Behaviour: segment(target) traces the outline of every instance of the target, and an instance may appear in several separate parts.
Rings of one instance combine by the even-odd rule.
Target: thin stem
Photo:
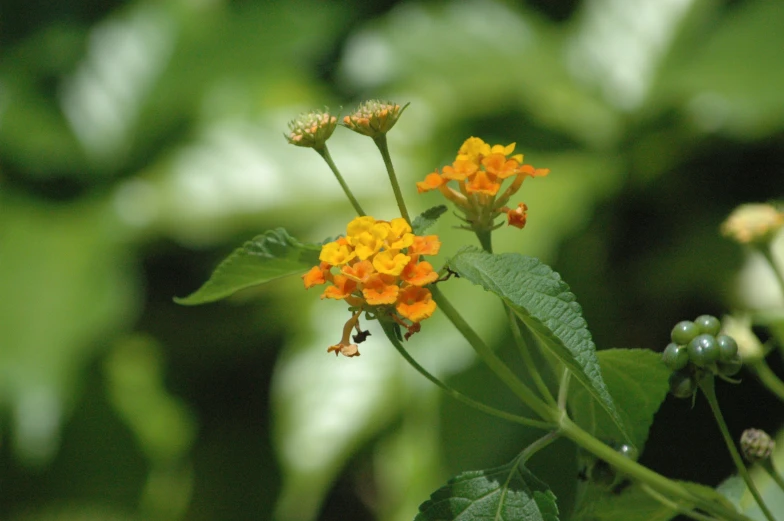
[[[525,448],[520,454],[517,459],[517,464],[524,463],[528,461],[532,456],[550,444],[557,440],[560,436],[560,431],[555,430],[548,433],[542,437],[536,440]]]
[[[410,224],[411,222],[394,169],[389,152],[386,134],[381,134],[373,139],[381,154],[391,183],[397,204],[401,213],[401,216]]]
[[[781,476],[777,471],[774,466],[772,460],[769,458],[760,462],[760,466],[765,470],[778,486],[784,492],[784,481]]]
[[[774,258],[771,246],[771,242],[767,242],[766,244],[759,246],[759,249],[763,255],[770,266],[776,278],[781,292],[784,293],[784,276],[780,270],[777,263]]]
[[[410,365],[427,379],[443,390],[450,396],[465,404],[491,415],[513,422],[524,425],[542,429],[553,429],[557,425],[536,420],[516,415],[488,406],[469,397],[450,387],[429,372],[414,359],[403,346],[392,329],[393,325],[386,323],[381,323],[385,333],[393,345],[397,350]]]
[[[688,490],[680,484],[661,475],[623,455],[611,447],[603,443],[593,436],[579,427],[564,414],[560,421],[560,431],[563,436],[570,439],[579,446],[603,460],[631,479],[648,485],[658,492],[681,500],[721,519],[735,521],[752,521],[748,517],[727,508],[722,504],[695,491]]]
[[[700,380],[699,385],[709,404],[716,420],[725,442],[739,473],[745,482],[749,490],[765,516],[770,521],[775,521],[773,515],[768,508],[752,480],[736,446],[730,434],[718,404],[718,401],[715,394],[715,384],[713,375],[711,374]]]
[[[716,521],[716,517],[708,516],[693,511],[680,505],[659,493],[646,484],[641,485],[642,490],[652,498],[667,507],[681,514],[692,518],[698,521]]]
[[[354,209],[359,216],[365,216],[366,214],[355,197],[343,178],[333,160],[332,159],[327,147],[326,144],[321,148],[316,148],[314,149],[325,161],[329,166],[352,205]]]
[[[752,371],[756,374],[765,387],[781,400],[784,401],[784,384],[770,368],[763,358],[749,366]]]
[[[529,345],[525,340],[522,335],[517,318],[510,306],[505,304],[514,340],[523,361],[535,385],[544,399],[551,405],[557,405],[555,400],[537,368],[529,349]]]
[[[568,368],[564,367],[560,384],[559,388],[558,399],[558,406],[561,411],[566,411],[567,404],[568,392],[570,381],[571,373]]]
[[[478,335],[462,317],[438,288],[434,285],[431,289],[432,296],[438,306],[457,329],[466,339],[483,361],[520,399],[545,421],[557,421],[561,414],[557,408],[546,403],[521,381],[515,375]]]

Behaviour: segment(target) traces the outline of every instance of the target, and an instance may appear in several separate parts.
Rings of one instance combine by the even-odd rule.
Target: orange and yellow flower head
[[[475,231],[486,231],[496,228],[495,219],[502,214],[506,214],[508,224],[520,228],[525,225],[527,208],[522,202],[514,210],[506,206],[511,196],[519,190],[525,178],[546,176],[550,169],[536,169],[530,165],[523,164],[523,154],[514,154],[515,143],[507,145],[491,145],[476,137],[471,137],[465,141],[459,150],[453,163],[427,175],[424,180],[416,184],[419,193],[438,190],[462,211],[468,224],[466,228]],[[504,184],[508,180],[512,181],[502,190]],[[457,190],[450,183],[456,184]]]
[[[430,317],[437,308],[430,292],[425,286],[436,281],[439,277],[429,262],[422,260],[424,256],[437,254],[441,244],[436,235],[416,236],[407,222],[401,218],[383,221],[367,216],[354,218],[347,226],[346,235],[322,246],[319,258],[320,263],[302,276],[305,289],[320,285],[327,285],[320,297],[347,301],[353,312],[352,317],[346,325],[341,342],[329,348],[329,352],[341,353],[347,356],[359,356],[357,345],[351,343],[349,337],[353,328],[360,332],[358,325],[359,314],[364,311],[369,312],[372,316],[389,318],[408,329],[409,334],[419,330],[419,322]]]

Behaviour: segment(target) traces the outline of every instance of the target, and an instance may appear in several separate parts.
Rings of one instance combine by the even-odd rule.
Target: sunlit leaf
[[[555,356],[570,369],[573,374],[602,406],[622,433],[627,431],[604,381],[596,354],[596,349],[576,298],[558,274],[537,259],[515,254],[492,254],[473,248],[464,248],[448,262],[449,267],[463,278],[483,287],[502,298]]]
[[[555,521],[559,520],[556,498],[549,488],[516,460],[508,464],[494,469],[465,472],[452,479],[444,486],[431,495],[431,498],[420,506],[420,512],[414,521],[482,520],[507,521]]]
[[[319,262],[318,257],[321,246],[314,244],[303,244],[292,237],[282,228],[266,232],[252,239],[236,250],[217,267],[208,281],[188,297],[174,299],[177,303],[185,305],[196,305],[215,301],[229,296],[242,289],[267,282],[287,275],[304,272]]]

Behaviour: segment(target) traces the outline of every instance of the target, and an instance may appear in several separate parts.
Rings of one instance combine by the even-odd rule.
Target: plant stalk
[[[393,190],[398,207],[403,218],[411,225],[411,221],[402,194],[395,172],[389,152],[386,134],[381,134],[373,139],[382,156]]]
[[[699,382],[699,386],[702,390],[711,408],[725,442],[739,473],[743,479],[752,495],[768,521],[776,521],[772,513],[768,508],[752,480],[737,448],[729,432],[716,398],[714,377],[711,373]]]
[[[359,216],[365,216],[366,214],[355,197],[340,173],[337,167],[332,159],[327,147],[326,144],[321,148],[316,148],[314,149],[325,161],[332,171],[344,192],[348,198],[354,209]]]

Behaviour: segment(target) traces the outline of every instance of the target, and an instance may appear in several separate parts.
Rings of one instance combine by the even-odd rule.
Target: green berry
[[[700,333],[698,326],[694,323],[690,321],[681,321],[675,325],[671,333],[671,339],[673,343],[680,345],[686,345]]]
[[[735,340],[730,336],[722,334],[716,337],[716,340],[719,347],[721,361],[727,362],[733,359],[738,353],[738,346]]]
[[[720,374],[728,377],[733,376],[739,372],[742,367],[743,363],[739,355],[736,354],[732,359],[725,361],[720,360],[717,364],[718,369]]]
[[[697,389],[697,383],[690,371],[686,370],[680,370],[672,373],[669,378],[670,392],[672,395],[678,398],[691,398]]]
[[[694,320],[694,322],[698,328],[700,333],[705,334],[713,335],[714,336],[718,334],[721,328],[721,324],[719,320],[715,317],[710,315],[701,315]]]
[[[669,343],[662,354],[662,361],[670,370],[678,370],[686,367],[689,361],[689,356],[687,348],[673,343]]]
[[[706,334],[700,334],[690,341],[687,348],[690,359],[692,363],[699,367],[706,367],[715,362],[719,359],[720,353],[718,344],[716,340],[712,335]]]

